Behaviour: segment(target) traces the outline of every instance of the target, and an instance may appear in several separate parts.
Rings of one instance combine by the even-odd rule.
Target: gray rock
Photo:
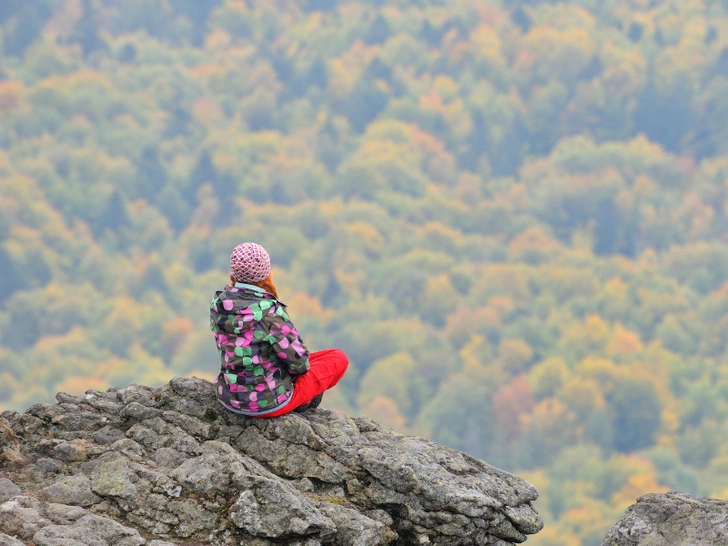
[[[118,507],[125,511],[129,511],[139,506],[146,496],[152,489],[152,485],[138,473],[134,463],[124,456],[114,452],[108,452],[100,456],[100,460],[90,473],[91,490],[99,496],[108,498],[114,501]]]
[[[55,400],[60,404],[71,404],[76,405],[83,400],[79,397],[75,396],[62,392],[58,392],[55,397]]]
[[[23,539],[29,539],[41,528],[51,523],[42,516],[41,506],[39,501],[29,496],[17,496],[0,505],[0,532],[19,537]]]
[[[146,543],[137,530],[124,526],[109,518],[92,514],[88,514],[76,521],[73,525],[76,528],[102,538],[104,540],[113,545],[120,546],[139,546]]]
[[[68,504],[81,507],[89,507],[101,501],[101,498],[93,493],[90,486],[91,480],[83,474],[65,477],[46,487],[40,491],[40,497],[48,502]]]
[[[133,384],[128,387],[123,389],[115,390],[116,398],[125,406],[133,402],[136,402],[143,405],[151,407],[155,407],[157,400],[156,391],[149,387]]]
[[[160,448],[154,452],[154,460],[160,467],[174,468],[178,467],[188,459],[187,455],[171,448]]]
[[[215,441],[210,441],[202,445],[200,449],[202,454],[198,457],[190,459],[169,474],[185,488],[196,493],[210,497],[215,495],[229,493],[230,489],[237,490],[243,487],[251,475],[261,476],[271,479],[277,479],[274,475],[257,462],[235,451],[230,445]]]
[[[30,415],[44,422],[49,422],[58,415],[62,414],[63,409],[60,405],[56,405],[41,403],[31,406],[26,412],[26,414]]]
[[[199,441],[211,440],[214,436],[213,427],[208,423],[196,418],[180,413],[172,411],[165,411],[162,416],[164,420],[179,427]]]
[[[106,414],[115,414],[121,411],[124,406],[117,394],[113,389],[107,392],[93,391],[88,391],[83,399],[78,402],[85,404]]]
[[[168,423],[162,419],[157,417],[135,425],[127,431],[126,435],[150,451],[155,451],[163,447],[168,447],[180,452],[192,455],[196,454],[199,448],[199,442],[180,428]]]
[[[85,461],[87,457],[87,449],[75,442],[60,442],[53,450],[53,458],[66,462],[74,462]]]
[[[118,429],[107,425],[102,428],[94,434],[93,439],[97,444],[112,444],[120,439],[124,438],[124,432]]]
[[[313,535],[323,539],[335,534],[336,528],[332,520],[324,515],[318,510],[293,487],[281,481],[258,476],[250,476],[241,483],[243,491],[230,511],[230,519],[237,526],[253,536],[272,538]]]
[[[22,490],[14,483],[10,480],[6,478],[0,478],[0,503],[3,503],[8,500],[14,497],[22,494]]]
[[[135,421],[141,421],[150,419],[161,415],[162,411],[155,408],[146,406],[138,402],[134,401],[125,406],[121,412],[122,418]]]
[[[67,413],[59,413],[52,419],[52,423],[63,430],[77,432],[82,431],[97,430],[106,424],[106,420],[96,412],[71,410]]]
[[[42,457],[36,461],[35,466],[38,472],[42,474],[58,474],[61,470],[61,464],[57,461],[53,459],[45,457]]]
[[[51,525],[37,532],[33,538],[34,544],[38,546],[108,546],[108,543],[98,537],[92,536],[80,530],[69,526]]]
[[[56,446],[61,443],[61,440],[53,439],[41,439],[35,447],[35,454],[46,457],[53,457],[53,452]]]
[[[603,546],[725,546],[728,542],[728,501],[695,497],[684,493],[671,492],[664,494],[651,494],[638,498],[636,503],[630,507],[622,518],[608,530]]]
[[[130,546],[142,546],[147,542],[136,530],[123,526],[109,518],[88,514],[70,525],[49,525],[34,534],[33,539],[37,546]]]
[[[0,546],[25,546],[24,543],[17,539],[3,533],[0,533]]]
[[[54,503],[50,502],[46,508],[46,515],[53,523],[60,524],[69,524],[79,519],[88,513],[88,511],[78,506],[73,506],[64,504]]]
[[[21,437],[27,434],[34,434],[45,425],[43,420],[31,414],[29,409],[25,414],[19,414],[14,411],[5,411],[0,414],[0,416],[8,420],[15,435]],[[4,435],[0,435],[0,439],[4,437]]]
[[[322,513],[333,521],[337,529],[336,544],[340,546],[378,546],[387,544],[389,538],[387,534],[385,526],[382,522],[374,520],[353,509],[337,504],[326,502],[318,502],[314,504]]]
[[[142,461],[148,456],[140,444],[128,438],[123,438],[111,444],[110,449],[124,455],[130,459],[136,461]]]
[[[325,444],[306,419],[294,413],[283,417],[273,424],[256,421],[235,437],[234,444],[243,452],[271,468],[275,468],[277,473],[292,479],[315,478],[319,480],[339,482],[348,480],[354,476],[352,469],[327,453]]]
[[[157,390],[138,385],[75,397],[59,394],[57,405],[38,404],[23,414],[3,413],[13,429],[20,431],[29,462],[7,471],[8,481],[0,483],[6,499],[0,506],[0,532],[42,545],[170,546],[174,543],[261,546],[283,545],[288,546],[375,546],[391,544],[427,544],[431,546],[512,545],[541,530],[542,522],[532,505],[538,492],[524,480],[462,453],[427,440],[398,434],[366,418],[352,418],[319,408],[272,419],[254,419],[227,412],[215,399],[213,385],[205,380],[177,378]]]

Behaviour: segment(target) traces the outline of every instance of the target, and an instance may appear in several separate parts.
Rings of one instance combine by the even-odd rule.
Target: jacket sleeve
[[[296,329],[285,310],[282,306],[276,306],[276,310],[268,314],[266,322],[268,329],[268,334],[266,339],[271,345],[273,350],[277,355],[280,360],[286,363],[290,375],[302,375],[309,371],[309,352],[299,335]]]

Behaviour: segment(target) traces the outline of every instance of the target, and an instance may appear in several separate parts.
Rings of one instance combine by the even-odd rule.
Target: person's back
[[[210,325],[221,357],[221,370],[216,383],[216,393],[221,404],[231,411],[257,417],[273,417],[310,405],[318,405],[324,391],[334,386],[343,376],[348,365],[346,354],[336,348],[310,354],[289,317],[284,304],[280,302],[270,274],[270,257],[263,247],[254,243],[242,243],[234,249],[230,259],[231,268],[230,283],[215,294],[210,306]]]

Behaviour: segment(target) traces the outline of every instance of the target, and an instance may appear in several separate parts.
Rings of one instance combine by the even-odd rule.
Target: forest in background
[[[545,529],[527,542],[536,546],[599,546],[607,528],[643,493],[671,490],[728,499],[728,123],[728,2],[724,0],[365,0],[3,0],[0,4],[0,410],[23,410],[62,391],[76,394],[134,383],[159,385],[178,375],[213,378],[220,364],[208,326],[208,302],[226,280],[230,250],[243,239],[259,242],[271,252],[278,291],[311,350],[337,345],[351,357],[350,371],[322,405],[353,415],[368,415],[402,432],[425,436],[523,476],[538,487]]]

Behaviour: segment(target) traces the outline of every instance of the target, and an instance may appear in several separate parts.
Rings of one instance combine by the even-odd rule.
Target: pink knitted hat
[[[269,255],[263,247],[255,243],[249,242],[244,242],[235,247],[230,257],[230,269],[233,279],[237,282],[247,283],[263,281],[270,274],[271,268]]]

